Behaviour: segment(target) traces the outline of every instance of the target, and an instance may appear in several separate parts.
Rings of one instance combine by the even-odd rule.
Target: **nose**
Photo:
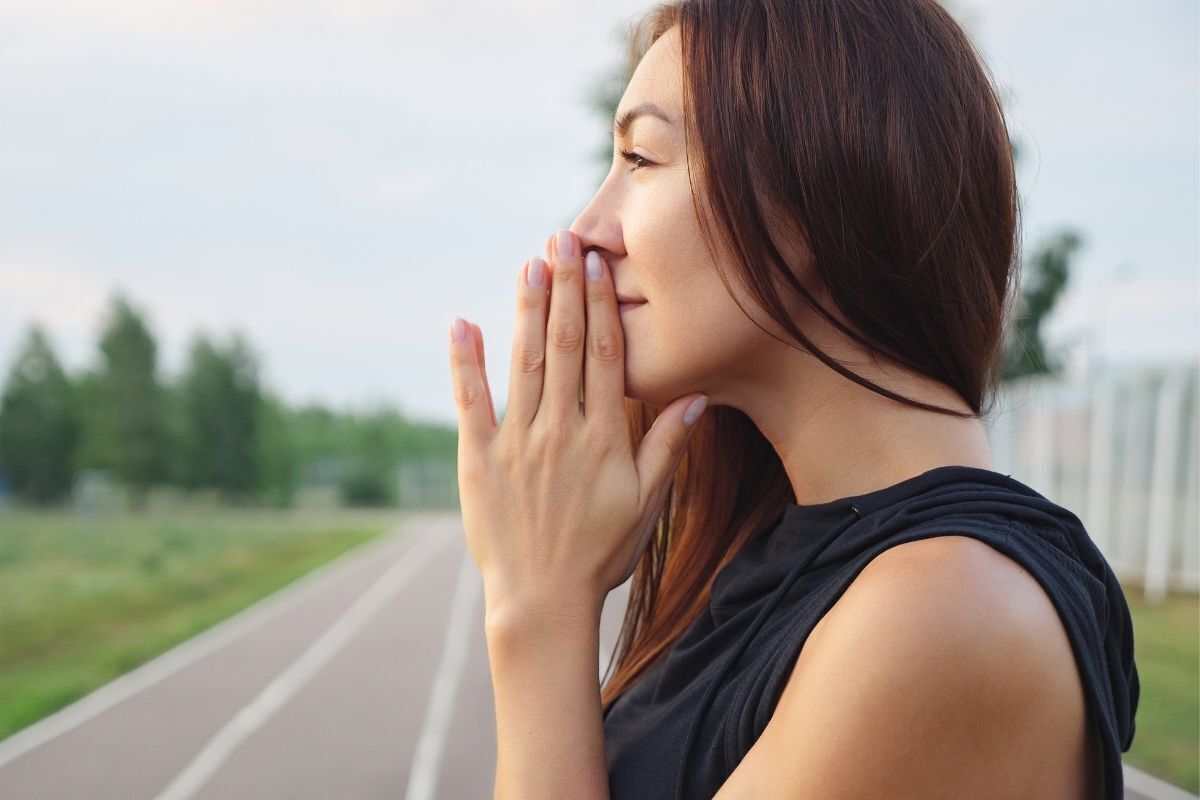
[[[613,198],[606,190],[610,183],[606,180],[585,207],[572,222],[569,229],[579,237],[581,244],[581,251],[597,250],[607,258],[609,253],[620,257],[624,252],[619,213]]]

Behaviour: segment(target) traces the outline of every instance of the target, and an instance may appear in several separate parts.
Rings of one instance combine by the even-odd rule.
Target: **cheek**
[[[628,285],[641,289],[650,302],[621,316],[626,355],[626,396],[661,407],[689,392],[701,389],[713,390],[753,354],[765,335],[745,316],[722,283],[701,236],[686,172],[667,175],[636,193],[623,223],[624,239],[635,271]]]
[[[710,280],[694,281],[690,291],[677,290],[627,314],[623,322],[626,356],[626,395],[661,407],[689,392],[702,389],[713,391],[734,375],[761,342],[762,332],[745,317],[727,293],[714,273]]]
[[[632,188],[632,198],[622,223],[624,243],[636,268],[638,285],[643,286],[649,297],[652,290],[662,291],[666,287],[675,286],[682,276],[709,262],[701,236],[685,174],[664,171],[644,185]]]

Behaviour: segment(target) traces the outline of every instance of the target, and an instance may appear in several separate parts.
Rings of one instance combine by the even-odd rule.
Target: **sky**
[[[144,312],[159,342],[162,375],[168,381],[181,371],[192,336],[244,334],[261,360],[263,384],[294,404],[317,402],[340,408],[397,407],[415,418],[454,424],[446,332],[453,315],[463,315],[483,328],[493,397],[505,403],[518,270],[555,229],[569,225],[604,178],[595,152],[609,145],[606,120],[590,106],[587,96],[620,59],[618,27],[651,4],[626,0],[419,0],[311,2],[0,0],[0,369],[6,372],[30,323],[42,324],[68,370],[95,364],[98,336],[113,292],[123,292]],[[1135,6],[1114,0],[959,0],[954,6],[1004,94],[1010,130],[1022,152],[1018,165],[1026,251],[1068,227],[1083,235],[1071,284],[1045,328],[1048,342],[1107,361],[1170,362],[1200,358],[1200,25],[1195,0],[1150,0]]]

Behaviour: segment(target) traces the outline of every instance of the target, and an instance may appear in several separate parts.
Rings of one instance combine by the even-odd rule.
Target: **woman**
[[[497,798],[1121,797],[1120,753],[1131,745],[1138,690],[1129,613],[1119,584],[1075,515],[992,467],[982,420],[994,395],[1018,262],[1018,206],[1011,152],[1000,104],[978,54],[960,27],[934,0],[680,0],[653,8],[632,31],[630,82],[617,109],[613,168],[586,209],[521,271],[508,403],[502,425],[493,411],[479,327],[456,318],[449,347],[460,423],[459,478],[465,536],[482,574],[498,733]],[[597,685],[598,621],[605,596],[633,577],[614,675]]]

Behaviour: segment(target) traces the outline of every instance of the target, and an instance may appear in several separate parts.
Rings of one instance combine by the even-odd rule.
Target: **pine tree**
[[[93,464],[111,469],[127,486],[131,506],[136,509],[144,508],[149,487],[167,480],[167,453],[169,449],[164,422],[164,394],[156,375],[157,345],[141,314],[119,295],[113,299],[108,320],[104,328],[99,345],[101,357],[98,370],[87,383],[89,396],[88,459]]]
[[[74,471],[73,461],[81,428],[75,413],[72,387],[42,330],[34,325],[29,331],[10,372],[0,402],[0,470],[7,474],[16,493],[31,503],[46,504],[64,499],[71,489]]]

